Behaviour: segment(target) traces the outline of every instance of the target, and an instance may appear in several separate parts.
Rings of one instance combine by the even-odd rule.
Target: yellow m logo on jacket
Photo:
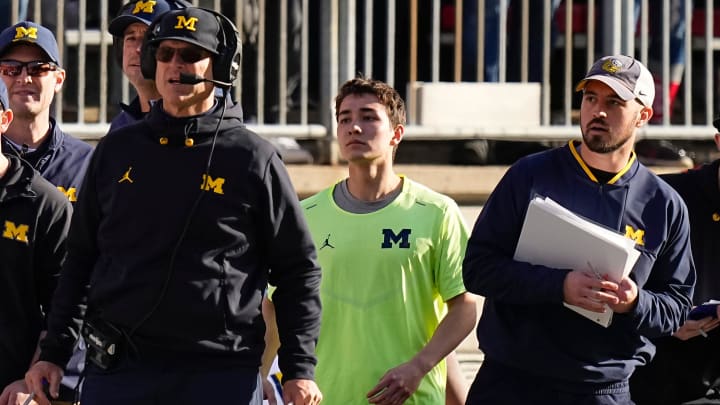
[[[644,235],[645,231],[641,229],[635,230],[632,226],[628,225],[626,225],[625,233],[625,237],[626,237],[634,241],[638,245],[643,246],[645,245],[644,240]]]
[[[77,200],[77,191],[75,187],[70,187],[67,189],[61,186],[57,186],[57,189],[61,192],[67,197],[70,202],[76,202]]]
[[[212,191],[217,194],[224,194],[222,187],[226,179],[219,177],[216,179],[214,179],[210,176],[206,174],[202,174],[203,180],[201,185],[201,189],[207,191],[213,190]]]
[[[2,235],[5,238],[18,241],[27,243],[28,241],[27,234],[29,230],[29,226],[25,224],[16,225],[13,221],[5,221],[4,228]]]

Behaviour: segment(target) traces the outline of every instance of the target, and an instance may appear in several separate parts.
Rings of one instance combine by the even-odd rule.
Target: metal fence
[[[720,44],[713,1],[669,0],[632,0],[380,0],[194,0],[192,4],[220,11],[236,23],[243,40],[243,70],[233,95],[242,102],[247,121],[262,135],[320,139],[325,147],[322,160],[333,162],[334,117],[331,103],[340,83],[360,73],[392,83],[408,101],[410,112],[407,139],[566,139],[579,134],[576,123],[579,98],[574,91],[574,84],[598,55],[616,53],[633,54],[649,66],[659,81],[657,98],[664,101],[655,108],[662,121],[645,128],[641,135],[649,138],[710,139],[718,95],[715,61]],[[61,97],[56,98],[55,114],[65,130],[90,140],[104,134],[120,100],[131,99],[132,91],[112,56],[112,38],[107,32],[109,21],[123,2],[119,0],[0,0],[9,2],[11,21],[22,17],[40,22],[55,31],[68,78]],[[436,82],[465,83],[540,83],[538,105],[539,125],[494,126],[479,122],[437,126],[426,125],[413,114],[421,101],[414,90],[419,84]],[[473,103],[485,97],[478,93],[474,100],[460,99],[450,103]],[[672,108],[669,101],[676,91]]]

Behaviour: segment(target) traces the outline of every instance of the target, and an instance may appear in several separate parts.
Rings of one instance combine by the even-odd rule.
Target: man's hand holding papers
[[[615,304],[608,304],[613,311],[619,313],[626,313],[632,310],[636,305],[638,294],[638,288],[635,282],[630,278],[626,276],[621,281],[618,288],[615,293],[618,298],[619,302]]]
[[[570,309],[605,327],[609,327],[613,312],[625,313],[629,311],[635,306],[638,294],[637,284],[628,277],[640,254],[634,247],[634,241],[612,230],[599,225],[577,215],[548,198],[534,197],[529,206],[514,256],[516,260],[558,269],[571,269],[563,284],[564,303]],[[548,234],[554,237],[548,238]]]
[[[628,312],[634,307],[638,293],[637,286],[633,280],[627,277],[623,278],[619,284],[608,280],[604,277],[598,275],[591,269],[590,271],[576,270],[569,272],[565,279],[563,287],[564,301],[569,304],[574,305],[595,312],[604,313],[606,309],[606,305],[615,312],[622,313]]]
[[[567,274],[563,286],[564,301],[569,304],[574,305],[595,312],[604,313],[606,309],[605,303],[609,306],[620,303],[618,296],[614,293],[619,287],[617,283],[599,278],[588,272],[580,270],[573,270]]]

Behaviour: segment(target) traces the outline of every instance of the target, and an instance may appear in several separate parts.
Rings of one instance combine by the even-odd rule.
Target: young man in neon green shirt
[[[468,335],[475,323],[476,310],[474,297],[465,291],[461,270],[468,232],[456,203],[451,199],[396,173],[393,168],[394,153],[404,134],[405,112],[404,102],[395,90],[383,82],[361,78],[345,82],[336,98],[337,137],[341,154],[348,161],[349,177],[302,202],[317,249],[323,273],[321,292],[323,307],[322,325],[317,350],[316,380],[328,404],[445,404],[446,371],[443,359]]]

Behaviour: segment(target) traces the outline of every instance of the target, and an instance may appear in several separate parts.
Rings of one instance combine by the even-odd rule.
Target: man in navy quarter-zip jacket
[[[72,348],[71,329],[83,296],[87,293],[86,338],[90,346],[81,399],[82,405],[153,404],[226,404],[259,405],[263,402],[259,368],[264,342],[264,325],[260,305],[267,283],[277,286],[275,294],[281,348],[279,355],[285,401],[300,405],[316,405],[322,398],[314,382],[315,350],[320,320],[320,272],[315,249],[295,192],[275,147],[244,127],[239,108],[214,95],[215,83],[230,88],[239,67],[239,37],[234,25],[222,15],[203,9],[191,7],[167,12],[151,25],[142,47],[141,65],[144,77],[154,77],[161,98],[143,120],[112,132],[99,142],[90,164],[68,238],[68,257],[54,297],[46,338],[41,342],[40,359],[25,376],[40,405],[49,403],[42,390],[45,379],[53,396]],[[93,347],[101,342],[116,342],[110,358],[101,358]]]
[[[77,200],[87,165],[93,150],[89,144],[64,132],[50,113],[51,104],[56,93],[60,92],[65,81],[66,73],[61,64],[57,43],[52,32],[45,27],[29,21],[22,21],[0,32],[0,77],[8,88],[10,107],[14,113],[14,120],[3,136],[2,147],[4,152],[15,154],[28,162],[46,179],[58,188],[73,203]]]
[[[476,223],[469,240],[463,270],[465,285],[469,291],[486,297],[477,330],[478,339],[485,358],[468,395],[468,404],[632,404],[628,380],[635,368],[651,361],[655,349],[649,339],[672,334],[684,321],[691,304],[695,273],[691,251],[687,208],[677,193],[638,161],[633,149],[637,128],[644,126],[653,115],[654,82],[650,73],[639,61],[624,55],[604,57],[595,62],[576,89],[582,91],[581,120],[582,141],[570,141],[566,146],[526,157],[511,167],[490,196]],[[589,268],[558,269],[516,261],[513,257],[529,202],[536,195],[548,197],[574,212],[620,233],[633,240],[641,254],[629,276],[617,283],[593,277]],[[606,304],[614,311],[612,323],[606,329],[565,307],[563,302],[601,313]]]

